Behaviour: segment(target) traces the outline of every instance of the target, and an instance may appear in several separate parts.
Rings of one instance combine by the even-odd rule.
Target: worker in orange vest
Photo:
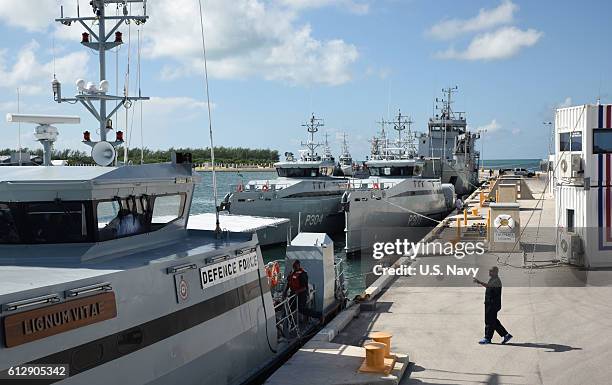
[[[288,277],[284,292],[286,298],[288,290],[291,290],[291,294],[295,294],[297,299],[298,310],[302,315],[307,316],[307,311],[306,307],[308,300],[308,273],[302,268],[299,260],[295,260],[292,265],[293,269]],[[291,308],[295,308],[293,304]]]

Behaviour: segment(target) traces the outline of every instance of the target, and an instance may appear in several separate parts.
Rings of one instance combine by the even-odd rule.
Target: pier
[[[504,285],[502,307],[498,317],[514,337],[507,345],[501,345],[499,336],[494,336],[492,345],[478,345],[484,333],[484,288],[472,283],[472,276],[382,276],[365,290],[364,296],[369,297],[369,301],[354,304],[311,340],[268,380],[267,384],[279,384],[288,378],[297,378],[291,383],[343,384],[347,383],[442,384],[546,384],[553,383],[576,384],[608,384],[612,369],[608,364],[612,357],[607,341],[612,325],[612,288],[602,286],[609,283],[609,273],[603,270],[587,270],[562,263],[557,259],[556,239],[550,232],[557,227],[554,198],[547,190],[547,174],[541,174],[537,178],[525,178],[532,199],[518,199],[520,223],[523,229],[516,250],[491,252],[452,261],[458,267],[479,267],[478,279],[486,281],[488,268],[498,265],[500,277]],[[490,206],[479,198],[488,186],[476,191],[466,200],[467,212],[453,212],[426,237],[427,241],[464,240],[485,239],[485,235],[475,229],[486,228]],[[405,355],[406,359],[390,375],[357,373],[364,356],[363,346],[374,331],[386,331],[392,335],[390,350]],[[407,256],[400,258],[394,266],[450,265],[449,256],[422,255],[414,259]],[[352,360],[346,356],[357,355]]]

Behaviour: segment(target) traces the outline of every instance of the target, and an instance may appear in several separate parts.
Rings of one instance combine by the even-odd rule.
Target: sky
[[[546,158],[551,128],[542,123],[553,120],[555,108],[586,103],[612,103],[612,52],[609,48],[611,1],[534,1],[422,0],[202,0],[215,145],[274,149],[295,152],[307,137],[303,124],[312,113],[323,119],[333,152],[339,156],[342,133],[347,133],[351,152],[356,159],[364,159],[370,149],[368,140],[379,130],[378,120],[392,118],[399,110],[413,119],[413,130],[426,132],[427,120],[432,114],[434,98],[440,97],[442,88],[458,86],[453,109],[465,112],[470,130],[486,130],[477,146],[485,159]],[[114,127],[127,132],[131,146],[164,149],[171,147],[204,147],[209,145],[198,0],[148,0],[147,7],[148,22],[121,26],[125,45],[107,54],[107,77],[112,92],[138,94],[139,77],[142,95],[151,96],[151,101],[133,103],[126,116],[124,107],[114,119]],[[55,72],[65,97],[76,94],[76,79],[99,82],[97,53],[79,44],[83,27],[77,24],[67,27],[54,22],[63,4],[65,16],[75,16],[77,0],[1,0],[0,13],[0,113],[17,112],[18,89],[20,112],[78,115],[83,119],[79,126],[59,126],[60,135],[55,148],[90,149],[80,142],[84,130],[95,132],[97,124],[80,105],[53,103],[50,83]],[[23,146],[37,148],[31,124],[18,125],[1,120],[0,129],[3,133],[0,148]],[[92,15],[88,0],[80,0],[80,15]],[[116,14],[116,6],[108,5],[107,13]],[[140,14],[142,9],[133,5],[132,13]]]

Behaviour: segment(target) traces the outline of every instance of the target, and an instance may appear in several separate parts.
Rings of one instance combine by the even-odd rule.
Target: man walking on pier
[[[503,344],[507,343],[513,336],[509,334],[497,318],[497,314],[501,308],[502,283],[498,275],[498,266],[493,266],[489,271],[490,280],[486,283],[474,278],[474,282],[481,285],[486,288],[485,295],[485,335],[483,339],[478,342],[481,344],[490,344],[494,333],[496,332],[503,338],[502,343]]]

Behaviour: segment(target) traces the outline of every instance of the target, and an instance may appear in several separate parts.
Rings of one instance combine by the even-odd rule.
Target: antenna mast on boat
[[[100,142],[91,141],[89,130],[84,132],[84,143],[92,147],[92,155],[99,165],[108,165],[114,162],[116,154],[115,147],[123,143],[123,132],[117,130],[115,140],[110,142],[107,138],[109,131],[113,130],[111,118],[122,105],[128,107],[132,102],[138,100],[148,100],[148,97],[139,96],[118,96],[109,94],[109,83],[106,76],[106,51],[123,44],[122,35],[118,30],[124,23],[128,24],[133,22],[139,25],[146,22],[148,18],[146,11],[147,0],[91,0],[90,4],[93,12],[93,16],[81,16],[77,1],[77,17],[64,17],[64,7],[60,5],[60,18],[55,20],[68,27],[73,23],[79,23],[85,30],[81,36],[81,44],[97,52],[99,60],[99,84],[79,79],[76,84],[78,93],[75,97],[63,98],[61,91],[61,84],[54,76],[52,86],[55,102],[81,103],[94,117],[99,123]],[[122,11],[122,15],[106,15],[106,8],[108,4],[113,4]],[[142,15],[131,14],[132,4],[142,4]],[[107,102],[118,101],[116,106],[108,113],[107,109]],[[107,33],[107,22],[115,23]],[[97,24],[97,32],[90,26]],[[99,102],[97,109],[94,104],[95,100]],[[101,158],[104,162],[98,162]]]
[[[315,117],[314,112],[311,117],[307,123],[302,125],[302,127],[306,127],[308,132],[310,133],[310,140],[304,144],[302,141],[301,145],[307,147],[309,151],[308,156],[313,157],[315,156],[315,151],[317,147],[321,146],[321,143],[316,143],[314,140],[314,133],[318,132],[319,128],[324,126],[323,120]]]

